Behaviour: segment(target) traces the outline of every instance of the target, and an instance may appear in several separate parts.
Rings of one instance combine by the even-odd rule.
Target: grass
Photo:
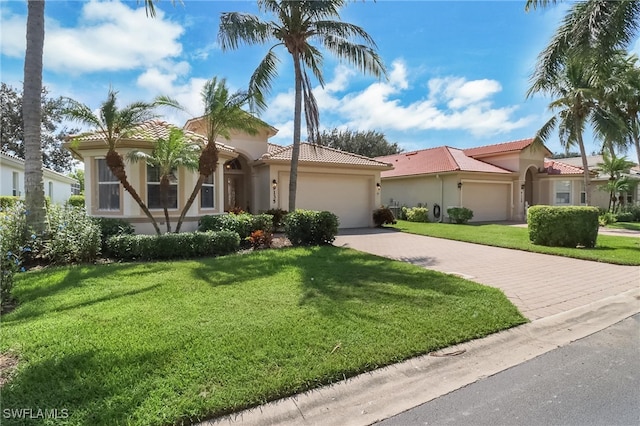
[[[16,355],[20,361],[14,378],[2,388],[2,409],[26,407],[68,410],[70,425],[155,425],[193,422],[229,413],[312,388],[526,322],[524,318],[499,290],[411,265],[332,246],[259,251],[248,254],[189,261],[66,267],[18,274],[15,293],[21,303],[17,310],[3,317],[0,332],[0,353]],[[3,424],[20,424],[20,420],[4,420]]]
[[[506,225],[486,224],[474,224],[462,225],[442,223],[420,223],[404,221],[398,221],[394,228],[404,232],[435,237],[493,246],[568,257],[586,260],[625,265],[640,265],[640,238],[619,236],[599,235],[597,241],[596,247],[591,249],[579,248],[548,247],[532,244],[528,237],[528,229]]]
[[[618,223],[608,224],[605,228],[622,229],[631,230],[640,232],[640,222],[616,222]]]

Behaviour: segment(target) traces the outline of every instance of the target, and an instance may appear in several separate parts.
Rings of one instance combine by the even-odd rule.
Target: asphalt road
[[[386,426],[435,425],[581,425],[640,425],[640,313],[604,330],[448,394],[376,424]]]

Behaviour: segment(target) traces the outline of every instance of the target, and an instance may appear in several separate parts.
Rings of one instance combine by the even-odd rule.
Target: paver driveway
[[[458,275],[482,284],[500,288],[528,319],[533,320],[565,311],[636,288],[640,287],[640,266],[622,266],[494,247],[404,233],[393,230],[376,228],[370,229],[342,230],[334,243],[338,247],[347,247],[377,255],[409,262],[430,269]]]

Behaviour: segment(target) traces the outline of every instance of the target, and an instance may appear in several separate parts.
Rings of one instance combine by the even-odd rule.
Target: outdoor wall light
[[[272,180],[273,198],[273,204],[277,203],[276,202],[276,194],[277,186],[278,184],[276,179],[274,179]]]
[[[381,189],[381,185],[380,183],[376,183],[376,190],[378,194],[380,193]]]
[[[463,182],[458,182],[457,186],[459,190],[460,189],[461,189],[463,184],[461,183]]]
[[[521,190],[524,190],[525,188],[525,184],[521,184]]]

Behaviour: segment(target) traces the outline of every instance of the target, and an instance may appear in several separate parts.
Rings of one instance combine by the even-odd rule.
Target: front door
[[[241,174],[226,174],[225,179],[226,179],[225,192],[225,211],[230,211],[238,209],[247,210],[247,206],[244,187],[244,176]]]

